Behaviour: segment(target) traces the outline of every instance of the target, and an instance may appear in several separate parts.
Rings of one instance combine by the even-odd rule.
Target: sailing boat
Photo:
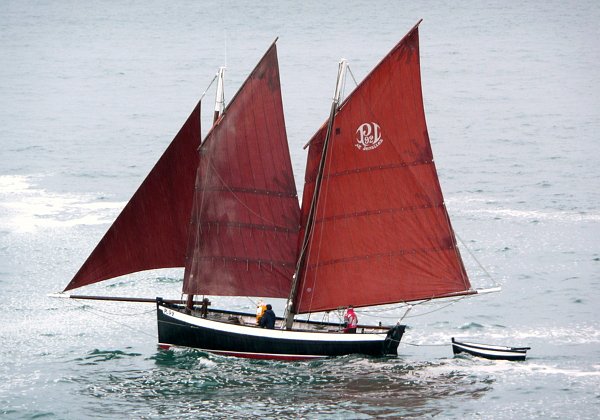
[[[156,298],[159,342],[160,347],[183,346],[225,355],[255,358],[299,360],[351,354],[396,355],[405,325],[377,326],[358,325],[357,334],[344,334],[339,323],[310,321],[296,315],[335,311],[349,306],[362,307],[436,299],[477,293],[470,285],[443,200],[426,127],[421,91],[418,22],[342,103],[340,97],[347,65],[341,61],[329,118],[310,140],[301,209],[298,203],[284,121],[276,46],[274,42],[224,111],[215,113],[215,123],[200,146],[199,103],[154,169],[64,291],[136,271],[164,267],[185,266],[183,293],[188,295],[186,302]],[[212,309],[206,296],[257,296],[288,299],[285,316],[277,319],[275,329],[258,328],[255,314]]]

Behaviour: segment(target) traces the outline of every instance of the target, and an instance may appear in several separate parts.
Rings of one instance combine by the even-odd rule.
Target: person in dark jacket
[[[267,303],[266,308],[267,308],[260,319],[259,324],[260,327],[270,329],[274,329],[275,327],[275,323],[276,317],[271,305]]]

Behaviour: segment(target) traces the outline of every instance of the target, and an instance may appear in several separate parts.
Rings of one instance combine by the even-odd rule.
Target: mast
[[[327,154],[327,146],[331,136],[335,115],[338,109],[342,89],[345,79],[347,67],[347,60],[341,59],[339,63],[337,79],[329,117],[325,139],[324,138],[323,150],[320,161],[315,184],[315,188],[312,199],[301,248],[293,278],[289,297],[286,305],[285,322],[286,329],[291,329],[296,311],[296,301],[297,291],[300,272],[303,266],[308,242],[312,229],[315,216],[315,210]]]
[[[225,107],[224,90],[224,73],[226,67],[222,66],[219,69],[215,77],[217,78],[217,85],[215,97],[215,107],[213,117],[213,126],[217,121],[223,113]],[[188,294],[186,302],[186,312],[190,313],[193,307],[194,303],[194,294]]]
[[[233,97],[202,143],[196,179],[195,209],[190,218],[187,258],[182,289],[184,294],[226,296],[258,296],[280,298],[288,298],[297,257],[300,211],[287,140],[276,47],[273,43]]]
[[[215,108],[214,112],[213,125],[223,113],[225,107],[224,92],[224,77],[225,67],[220,67],[217,74],[217,86],[215,100]]]

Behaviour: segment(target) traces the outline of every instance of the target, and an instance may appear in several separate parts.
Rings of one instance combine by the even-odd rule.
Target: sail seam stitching
[[[351,218],[362,217],[366,216],[379,215],[383,213],[396,213],[409,211],[413,211],[432,208],[441,208],[445,206],[442,202],[441,204],[433,205],[428,204],[419,206],[414,206],[395,208],[381,209],[369,211],[357,212],[349,214],[337,215],[332,216],[315,220],[315,223],[330,222],[328,221],[341,220]]]
[[[265,231],[269,231],[291,233],[296,233],[299,231],[299,227],[291,228],[269,225],[264,225],[245,223],[234,222],[212,221],[204,221],[198,225],[203,225],[209,228],[212,226],[221,227],[240,228],[255,229]]]
[[[328,265],[365,260],[373,258],[377,258],[401,256],[413,254],[425,254],[433,252],[436,253],[455,249],[451,246],[446,248],[439,247],[431,248],[424,248],[407,250],[403,250],[391,252],[371,254],[350,257],[323,261],[317,264],[309,264],[306,269],[311,269]]]
[[[226,257],[219,255],[215,256],[207,256],[197,257],[197,260],[208,260],[212,261],[217,260],[224,262],[228,262],[243,263],[245,264],[250,263],[256,263],[260,265],[276,265],[285,267],[293,265],[295,261],[284,261],[268,260],[254,259],[234,257]]]
[[[203,188],[204,191],[215,192],[238,192],[255,194],[262,195],[271,195],[276,196],[282,198],[297,198],[297,193],[284,192],[269,190],[262,190],[245,188],[225,186],[226,187],[215,187]]]
[[[407,163],[403,162],[401,163],[385,165],[381,165],[359,168],[352,169],[323,175],[323,179],[328,179],[346,175],[359,174],[365,172],[371,172],[381,170],[397,169],[423,165],[428,165],[433,163],[433,160],[427,160],[423,161],[418,161]],[[305,180],[306,183],[311,183],[315,181],[314,176]]]

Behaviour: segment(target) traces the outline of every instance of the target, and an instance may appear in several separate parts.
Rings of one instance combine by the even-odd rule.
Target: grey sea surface
[[[4,418],[262,418],[353,419],[430,417],[451,418],[598,418],[600,414],[600,66],[600,4],[595,1],[421,1],[295,1],[127,1],[5,1],[0,3],[0,292],[0,416]],[[429,133],[447,206],[472,283],[479,288],[501,284],[502,292],[415,307],[404,321],[409,325],[397,358],[342,357],[324,361],[287,363],[226,358],[193,351],[163,352],[157,348],[155,310],[152,305],[85,302],[46,297],[64,288],[184,122],[219,66],[226,65],[226,99],[230,99],[276,36],[287,130],[298,189],[302,189],[306,152],[301,148],[328,116],[339,58],[347,58],[356,80],[361,80],[421,17],[420,36],[423,90]],[[86,288],[85,294],[180,297],[182,269],[133,274]],[[450,337],[493,344],[532,346],[527,361],[517,363],[452,356]],[[360,322],[396,322],[403,310],[359,309]],[[213,297],[214,306],[254,311],[253,300]],[[204,104],[203,127],[210,127],[212,90]],[[274,301],[275,310],[281,315],[283,302]]]

